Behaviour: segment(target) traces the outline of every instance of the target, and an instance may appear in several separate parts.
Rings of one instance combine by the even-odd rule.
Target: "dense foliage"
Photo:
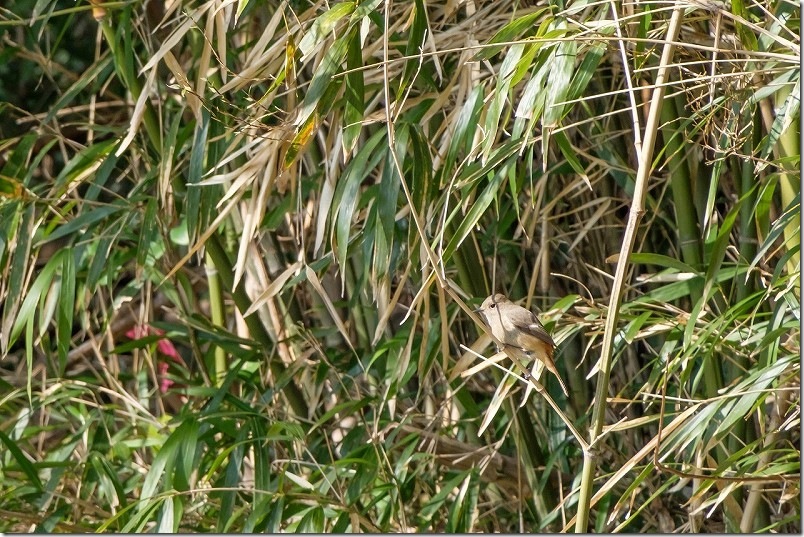
[[[789,0],[710,2],[469,1],[456,2],[197,0],[9,0],[0,14],[0,531],[436,532],[502,531],[800,531],[800,12]],[[508,359],[491,365],[495,346],[472,310],[491,292],[502,292],[536,311],[556,341],[558,368],[571,390],[567,399],[551,375],[540,376],[547,393],[532,389]]]

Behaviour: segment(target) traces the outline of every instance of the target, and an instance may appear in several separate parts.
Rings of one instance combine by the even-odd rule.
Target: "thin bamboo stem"
[[[674,50],[673,43],[677,38],[680,29],[683,10],[683,6],[675,5],[671,16],[650,105],[636,179],[632,204],[618,260],[608,308],[601,352],[600,365],[592,418],[589,444],[594,446],[601,435],[603,429],[611,368],[614,337],[617,331],[618,314],[622,296],[628,262],[635,241],[637,228],[643,214],[648,181],[652,167],[652,158],[654,146],[659,128],[661,111],[665,92],[664,82],[667,77]],[[577,508],[575,533],[583,533],[587,531],[594,476],[596,465],[594,453],[590,450],[585,450]]]

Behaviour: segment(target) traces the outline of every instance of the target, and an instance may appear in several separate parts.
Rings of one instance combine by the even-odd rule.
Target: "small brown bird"
[[[480,307],[475,311],[483,315],[495,338],[505,346],[505,350],[512,354],[518,359],[528,364],[534,358],[541,361],[549,371],[557,377],[564,393],[568,396],[568,391],[556,368],[553,358],[555,343],[533,312],[512,302],[504,295],[497,293],[487,298]]]

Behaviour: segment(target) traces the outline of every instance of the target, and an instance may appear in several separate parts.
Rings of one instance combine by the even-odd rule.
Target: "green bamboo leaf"
[[[642,313],[635,319],[629,322],[625,329],[623,336],[626,343],[631,344],[638,333],[647,320],[651,318],[653,312],[647,311]]]
[[[338,518],[335,523],[332,527],[331,534],[342,534],[347,533],[347,531],[350,527],[351,521],[351,517],[349,513],[343,512]],[[357,533],[360,528],[352,528],[350,533]]]
[[[379,188],[377,192],[376,209],[376,224],[374,260],[374,264],[371,268],[374,272],[377,278],[387,277],[391,261],[393,250],[394,232],[396,225],[396,213],[402,179],[398,175],[390,151],[386,151],[385,163]],[[409,145],[415,145],[414,141],[409,144],[410,130],[406,128],[397,129],[395,144],[395,152],[401,156]],[[420,168],[426,164],[423,162],[414,163],[414,168]],[[412,158],[422,158],[415,150]]]
[[[757,39],[750,27],[744,23],[750,21],[750,16],[743,0],[732,0],[731,5],[731,11],[736,17],[734,22],[743,49],[750,51],[756,51],[758,47]]]
[[[761,149],[760,153],[762,159],[767,159],[776,145],[780,137],[793,123],[796,119],[800,118],[800,99],[801,91],[800,78],[796,78],[794,86],[781,105],[776,108],[774,115],[774,120],[767,135],[762,141],[760,145]],[[797,157],[800,159],[800,153]]]
[[[13,150],[8,153],[5,163],[0,171],[0,175],[7,178],[16,179],[22,183],[26,177],[30,175],[33,171],[29,165],[30,156],[35,144],[40,137],[34,133],[28,133],[20,138]]]
[[[648,35],[654,27],[654,18],[653,16],[655,7],[646,5],[644,10],[637,17],[637,24],[635,27],[637,40],[634,45],[640,61],[644,61],[645,52],[646,48],[650,48],[651,45],[648,40]]]
[[[53,510],[51,515],[47,517],[39,523],[38,523],[33,531],[35,533],[52,533],[56,531],[60,522],[64,522],[69,516],[74,506],[67,504],[60,506]]]
[[[383,0],[363,0],[355,10],[351,17],[351,23],[360,22],[365,18],[376,13],[377,8]]]
[[[405,51],[406,60],[403,73],[396,90],[396,101],[402,99],[413,77],[420,68],[420,61],[419,56],[426,47],[425,38],[428,26],[427,19],[427,12],[422,0],[414,0],[412,11],[412,23],[406,40]]]
[[[688,348],[693,345],[693,337],[696,337],[697,321],[701,315],[701,313],[709,304],[709,302],[716,290],[711,287],[707,287],[701,297],[694,304],[689,314],[689,319],[685,327],[684,334],[684,349]],[[709,327],[708,325],[706,329],[707,330],[713,329],[715,325],[711,322]],[[700,338],[702,334],[697,332],[697,337]]]
[[[94,292],[105,270],[109,269],[109,263],[110,259],[109,255],[112,248],[116,243],[116,236],[105,235],[98,239],[93,246],[93,254],[89,269],[87,273],[85,285],[90,293]],[[119,233],[124,230],[126,226],[120,226]]]
[[[156,533],[176,533],[178,529],[180,521],[180,514],[181,510],[175,508],[175,503],[178,498],[174,496],[167,496],[162,502],[157,516]]]
[[[716,223],[712,222],[711,218],[715,213],[714,211],[715,201],[719,191],[718,186],[721,180],[721,175],[724,169],[725,158],[717,158],[713,164],[711,172],[709,175],[709,185],[704,212],[704,220],[703,224],[704,234],[708,240],[716,231]],[[719,139],[720,148],[725,151],[730,142],[729,137],[724,134]],[[726,129],[735,129],[736,119],[732,118]],[[681,134],[680,129],[677,133]]]
[[[116,169],[119,158],[112,151],[110,154],[103,156],[103,161],[93,175],[88,187],[85,199],[89,201],[96,201],[100,199],[102,195],[106,193],[106,183]],[[116,149],[116,143],[112,149]]]
[[[38,247],[61,238],[70,236],[89,227],[113,214],[126,209],[124,203],[118,201],[110,205],[104,205],[93,208],[81,214],[58,228],[36,244],[35,246]]]
[[[122,527],[122,533],[142,533],[146,525],[152,523],[152,516],[161,506],[162,500],[158,498],[150,498],[149,500],[137,505],[137,509],[134,511],[134,503],[129,507],[133,512],[131,517],[127,523]]]
[[[193,482],[193,475],[197,468],[198,462],[198,453],[199,435],[201,431],[200,425],[195,419],[188,419],[179,426],[174,433],[177,437],[179,444],[177,452],[178,457],[175,474],[172,486],[179,491],[183,492],[191,489]]]
[[[273,477],[273,460],[269,446],[263,439],[268,437],[265,428],[265,424],[263,418],[255,418],[250,420],[248,426],[251,430],[253,436],[252,447],[254,463],[254,481],[255,489],[259,491],[266,491],[270,490]],[[290,439],[290,435],[276,435],[278,440]],[[258,497],[264,496],[258,493]]]
[[[509,42],[519,39],[522,36],[533,30],[536,21],[549,9],[545,7],[511,21],[495,33],[483,49],[474,56],[471,61],[483,61],[491,58],[505,48]]]
[[[265,532],[264,527],[267,521],[267,516],[275,499],[274,495],[257,494],[253,503],[253,508],[247,518],[242,527],[243,533],[250,533]],[[229,531],[228,527],[221,531]],[[234,518],[229,520],[235,522]]]
[[[210,122],[210,113],[203,109],[201,123],[195,126],[187,176],[187,190],[184,208],[184,215],[186,219],[188,234],[192,243],[198,238],[199,228],[203,221],[203,217],[201,205],[202,188],[197,186],[202,180],[204,172],[207,153]]]
[[[480,482],[477,470],[474,470],[465,478],[454,500],[451,505],[447,519],[446,531],[449,533],[469,533],[473,531],[473,523],[477,514],[476,510],[480,486]]]
[[[649,253],[643,253],[635,252],[630,255],[629,259],[631,263],[636,264],[654,265],[656,266],[674,269],[679,272],[694,274],[697,272],[691,266],[675,258],[673,258],[661,254]]]
[[[778,2],[771,6],[772,11],[772,16],[768,16],[767,25],[763,25],[763,30],[759,33],[758,42],[759,50],[767,51],[772,50],[777,43],[778,38],[791,30],[791,25],[794,24],[798,25],[800,18],[800,5],[787,2]],[[799,69],[794,70],[799,71]]]
[[[41,271],[26,295],[19,310],[16,315],[9,339],[9,346],[13,344],[19,336],[24,326],[28,323],[33,323],[35,310],[37,305],[44,294],[50,287],[57,269],[61,268],[65,256],[72,255],[69,249],[63,249],[56,253],[47,263]]]
[[[27,477],[30,483],[39,491],[43,491],[44,487],[33,464],[28,459],[19,447],[16,442],[11,439],[0,429],[0,442],[2,442],[19,467]]]
[[[484,133],[485,135],[482,152],[484,160],[488,159],[489,155],[497,142],[497,132],[499,128],[500,121],[504,107],[509,98],[509,93],[512,83],[512,78],[519,62],[525,49],[525,45],[521,44],[514,44],[508,51],[500,68],[492,98],[485,115]]]
[[[628,505],[636,491],[645,486],[644,484],[655,471],[654,467],[650,465],[646,465],[637,476],[634,477],[632,482],[629,483],[615,505],[614,510],[617,510],[621,505]],[[672,482],[670,479],[668,482]]]
[[[58,303],[57,326],[57,344],[59,363],[59,373],[63,377],[67,363],[67,356],[71,342],[74,310],[75,306],[76,272],[74,261],[74,253],[68,249],[68,253],[62,256],[61,274],[60,275],[61,284]]]
[[[544,111],[542,115],[542,154],[546,156],[543,160],[543,171],[547,172],[550,141],[553,136],[553,131],[570,106],[566,104],[562,104],[565,100],[574,67],[577,45],[572,41],[562,41],[552,48],[550,57],[546,63],[550,70],[550,91],[546,92]],[[585,171],[577,171],[583,169],[568,142],[559,145],[563,154],[576,172],[581,174],[588,182]],[[555,136],[566,136],[562,131]],[[564,25],[562,20],[559,24]]]
[[[275,502],[271,505],[265,528],[265,533],[279,533],[282,528],[282,523],[284,519],[285,500],[285,496],[284,494],[278,496]]]
[[[770,284],[775,287],[781,287],[789,280],[796,280],[800,279],[799,275],[800,271],[790,274],[788,270],[790,265],[788,263],[793,263],[800,258],[800,244],[798,244],[786,251],[777,263],[770,281]],[[798,300],[790,293],[783,293],[783,299],[792,305],[798,304]],[[798,307],[792,308],[797,311]]]
[[[316,19],[299,43],[298,47],[302,54],[302,62],[306,62],[311,54],[324,40],[328,38],[333,30],[340,20],[354,12],[355,8],[355,2],[338,2]]]
[[[67,163],[56,178],[55,183],[56,190],[59,194],[69,187],[73,180],[82,175],[91,176],[89,172],[98,165],[98,162],[102,162],[111,155],[113,151],[118,145],[118,140],[109,140],[94,143],[80,152]]]
[[[430,138],[419,126],[406,124],[406,130],[409,135],[409,146],[408,150],[409,156],[404,164],[411,167],[409,176],[412,201],[413,206],[419,211],[423,210],[444,185],[438,182],[439,177],[435,176],[433,168],[433,158],[430,148]],[[408,230],[411,238],[416,232],[414,226],[410,226]],[[410,252],[415,259],[418,249]],[[404,151],[398,151],[399,154],[404,154]],[[404,225],[404,220],[398,223]]]
[[[2,329],[0,333],[0,339],[3,355],[7,352],[8,346],[12,343],[8,340],[8,335],[23,298],[23,279],[31,262],[31,244],[36,211],[34,205],[29,205],[25,208],[17,204],[0,205],[0,221],[5,222],[7,233],[3,238],[3,250],[6,244],[17,242],[11,257],[8,281],[8,286],[3,306]],[[0,255],[0,260],[5,256]]]
[[[760,364],[772,364],[777,362],[782,342],[782,337],[786,334],[795,333],[800,327],[800,302],[796,299],[791,299],[793,308],[788,306],[788,301],[784,300],[778,301],[775,306],[770,321],[767,326],[767,332],[759,342],[759,348],[761,349]],[[793,292],[786,292],[785,296],[793,295]]]
[[[243,12],[247,7],[250,1],[251,0],[238,0],[238,6],[236,12],[235,21],[235,25]]]
[[[0,199],[23,199],[25,196],[25,191],[22,184],[16,180],[12,178],[0,175]]]
[[[545,68],[545,61],[540,61],[537,68],[525,86],[519,101],[515,114],[517,120],[527,120],[528,131],[532,126],[536,119],[540,118],[543,111],[546,97],[546,93],[545,89],[549,75],[549,69]],[[513,137],[518,138],[524,130],[526,125],[525,121],[520,121],[514,125]]]
[[[705,261],[707,265],[707,269],[704,277],[705,279],[704,295],[708,295],[715,282],[716,275],[720,273],[726,251],[730,241],[732,229],[743,204],[748,196],[744,196],[735,203],[723,219],[716,236],[713,241],[707,243],[705,249]]]
[[[699,277],[693,279],[670,283],[650,290],[629,304],[636,306],[646,303],[657,303],[659,304],[670,303],[682,297],[689,296],[692,282],[701,281]],[[714,278],[714,283],[720,283],[747,273],[747,267],[743,266],[727,266],[721,268]],[[624,304],[624,308],[629,306]]]
[[[500,165],[498,170],[494,175],[491,180],[474,202],[464,218],[449,241],[442,255],[442,261],[446,263],[451,258],[455,251],[466,238],[479,221],[491,203],[498,195],[503,182],[506,177],[508,168],[514,163],[510,161]]]
[[[73,83],[49,109],[49,111],[42,124],[50,124],[60,111],[77,97],[88,85],[92,84],[97,87],[101,86],[106,79],[110,76],[113,71],[112,56],[104,56],[94,63]]]
[[[154,260],[154,243],[160,240],[158,227],[157,204],[157,198],[150,198],[146,203],[145,209],[142,218],[141,230],[137,247],[137,254],[136,258],[138,266],[143,266],[152,265]]]
[[[556,141],[561,153],[570,165],[575,173],[582,179],[587,186],[591,189],[591,184],[584,168],[577,157],[577,150],[573,148],[567,136],[565,131],[557,131],[552,134],[552,138]]]
[[[187,419],[168,436],[156,455],[143,483],[140,498],[147,506],[146,500],[152,499],[156,495],[157,489],[168,490],[175,487],[179,490],[189,490],[189,478],[196,464],[196,448],[200,425],[195,419]]]
[[[536,42],[534,43],[528,43],[525,47],[522,56],[517,63],[511,77],[511,86],[513,87],[517,86],[532,69],[537,55],[542,49],[542,42]]]
[[[677,476],[672,476],[665,480],[657,487],[649,487],[652,491],[651,495],[645,501],[640,503],[635,509],[627,512],[629,516],[616,527],[612,532],[619,533],[625,530],[630,523],[641,518],[639,517],[645,509],[649,509],[656,499],[665,496],[668,489],[676,485],[678,481]],[[621,495],[617,505],[621,504],[625,505],[628,502],[632,502],[633,498],[633,494]],[[646,476],[654,471],[652,467],[648,466],[638,477]],[[600,528],[601,533],[606,531],[605,527]],[[643,483],[644,478],[636,480],[640,483]],[[614,511],[618,508],[615,506]]]
[[[32,14],[32,19],[40,18],[40,15],[46,11],[48,12],[48,18],[51,16],[57,5],[49,0],[37,0],[33,7]]]
[[[550,90],[546,94],[545,108],[543,116],[543,125],[545,129],[551,129],[558,125],[571,105],[562,104],[566,99],[570,86],[573,77],[577,52],[577,45],[574,40],[560,41],[552,50],[549,58],[546,63],[550,72]],[[566,23],[562,21],[558,29],[564,31]]]
[[[712,436],[712,442],[718,442],[730,433],[737,422],[745,420],[772,392],[767,389],[772,383],[779,380],[783,374],[798,357],[790,355],[782,358],[767,367],[753,372],[745,379],[740,382],[726,394],[727,398],[720,411],[723,418],[718,424]]]
[[[345,493],[345,501],[347,505],[355,505],[359,502],[364,491],[375,481],[379,468],[379,464],[376,453],[372,450],[364,446],[360,446],[356,450],[349,453],[343,460],[339,461],[340,465],[352,468],[359,469],[350,481]]]
[[[471,469],[458,473],[447,480],[441,483],[439,492],[432,497],[419,511],[418,517],[423,521],[429,521],[432,516],[442,507],[455,488],[473,471]]]
[[[249,427],[241,427],[240,430],[235,431],[233,435],[234,440],[233,445],[230,449],[229,459],[223,478],[223,489],[220,493],[220,507],[218,513],[218,528],[228,528],[228,524],[232,520],[235,504],[237,483],[240,479],[240,468],[242,468],[243,460],[245,449],[245,445],[250,433]]]
[[[327,91],[333,85],[341,81],[333,81],[333,77],[339,69],[345,58],[351,37],[349,33],[335,40],[332,46],[328,48],[324,56],[315,71],[297,115],[295,122],[296,126],[303,125],[308,121]]]
[[[112,491],[115,500],[124,508],[128,506],[128,499],[126,493],[117,473],[112,464],[108,459],[96,451],[94,451],[89,454],[88,460],[91,465],[102,481],[111,485],[112,489],[106,493],[111,499]],[[123,523],[128,518],[123,517]]]
[[[749,274],[761,262],[766,259],[767,255],[770,250],[778,245],[778,240],[782,239],[785,229],[791,222],[800,218],[801,210],[800,202],[798,200],[793,202],[790,206],[786,207],[783,213],[772,223],[769,231],[766,235],[755,256],[751,261],[749,267]]]
[[[323,508],[320,506],[314,506],[307,511],[299,523],[296,529],[296,533],[310,533],[323,534],[325,529],[324,522],[325,517]]]
[[[365,256],[364,270],[364,274],[371,274],[373,282],[377,285],[387,278],[392,254],[392,241],[393,227],[387,227],[383,222],[382,214],[377,205],[373,205],[372,212],[364,236],[365,240],[364,245],[368,251],[368,255]],[[387,166],[384,171],[388,169]]]
[[[597,70],[603,57],[606,53],[607,47],[606,43],[592,43],[585,52],[582,60],[575,72],[567,90],[566,97],[567,100],[573,100],[578,99],[585,95],[589,84]]]
[[[345,77],[344,92],[344,108],[343,149],[345,155],[351,154],[356,146],[362,127],[363,115],[365,111],[364,77],[363,71],[359,69],[363,65],[362,49],[359,32],[354,32],[348,41],[348,48],[346,58],[347,73]]]
[[[703,406],[700,411],[690,417],[685,423],[669,435],[663,437],[659,452],[665,455],[676,453],[680,454],[684,453],[691,444],[700,442],[711,434],[712,428],[723,403],[720,399],[709,404]]]
[[[445,160],[443,170],[450,170],[457,164],[457,160],[470,154],[474,140],[475,133],[477,129],[479,116],[482,109],[483,99],[483,88],[479,86],[475,86],[471,91],[463,105],[456,121],[454,130],[451,137]],[[443,174],[448,172],[442,171]]]
[[[338,262],[341,266],[346,266],[347,252],[353,216],[359,200],[359,188],[369,171],[375,168],[384,154],[385,150],[375,151],[380,141],[384,139],[386,134],[384,130],[378,130],[365,144],[345,169],[337,187],[334,199],[335,211],[334,215],[335,255]]]

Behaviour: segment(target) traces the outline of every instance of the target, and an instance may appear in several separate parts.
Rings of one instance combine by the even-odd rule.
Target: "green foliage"
[[[581,2],[534,7],[502,1],[436,5],[423,2],[268,2],[112,3],[16,0],[0,9],[0,378],[0,531],[437,532],[524,532],[569,529],[580,508],[597,531],[800,531],[800,193],[799,13],[786,3],[683,4],[681,35],[674,43],[655,149],[646,163],[639,156],[670,15],[665,4],[616,5]],[[529,390],[509,362],[494,368],[471,352],[493,355],[488,337],[469,313],[494,290],[536,309],[557,343],[557,364],[572,393],[566,400],[553,378],[540,378],[576,429],[587,431],[595,408],[607,416],[591,481],[582,475],[584,451],[541,393]],[[608,398],[595,400],[615,257],[620,250],[640,167],[653,166],[615,326]],[[578,496],[591,483],[588,505]]]

